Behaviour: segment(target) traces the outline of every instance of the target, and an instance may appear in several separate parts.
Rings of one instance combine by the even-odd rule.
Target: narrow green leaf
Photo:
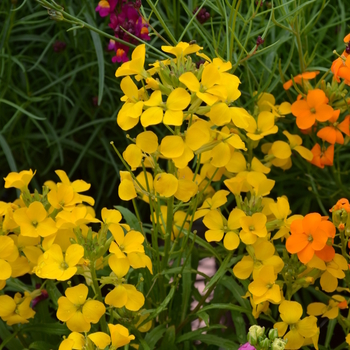
[[[332,319],[331,321],[330,319],[328,325],[327,330],[325,343],[325,347],[329,348],[330,343],[333,335],[334,335],[334,329],[337,323],[338,323],[337,319]]]
[[[54,347],[55,346],[44,341],[35,341],[29,345],[29,349],[42,350],[53,349]]]
[[[246,334],[247,334],[245,322],[242,316],[241,312],[231,310],[232,319],[234,324],[235,329],[235,333],[237,336],[240,343],[244,343],[246,340]]]
[[[102,45],[100,37],[96,32],[90,31],[91,36],[94,44],[97,57],[99,72],[98,87],[99,85],[98,94],[98,105],[100,105],[102,100],[104,87],[105,66],[104,65],[104,57]],[[85,17],[88,23],[92,26],[96,26],[96,24],[88,12],[85,12]]]
[[[38,324],[40,323],[35,324],[31,324],[22,326],[20,330],[21,333],[25,333],[40,332],[50,334],[63,335],[67,335],[71,332],[70,331],[66,326],[57,322],[58,323],[44,324]]]
[[[203,343],[210,345],[214,345],[221,348],[221,349],[230,350],[237,350],[239,346],[240,345],[230,340],[225,339],[222,337],[214,335],[205,334],[201,334],[195,339],[193,340],[199,340]]]
[[[222,260],[220,256],[219,256],[217,252],[208,242],[196,235],[195,239],[197,244],[199,245],[212,254],[212,256],[215,256],[221,264]],[[188,232],[189,236],[191,239],[192,240],[194,239],[194,235],[192,232]]]
[[[230,261],[232,254],[228,254],[230,255],[227,255],[223,262],[221,263],[220,267],[213,277],[212,277],[210,281],[205,287],[203,292],[207,291],[213,285],[218,282],[225,273],[230,263]]]
[[[199,318],[203,320],[207,327],[209,327],[209,315],[205,312],[199,312],[198,315]]]
[[[213,329],[223,329],[227,328],[223,325],[215,325],[208,327],[204,327],[188,333],[186,333],[182,335],[177,338],[176,343],[178,343],[191,340],[194,339],[200,339],[199,337],[201,336],[203,332],[207,332]]]
[[[0,145],[2,148],[8,163],[10,168],[12,172],[18,172],[17,168],[16,163],[13,156],[10,148],[4,137],[0,134]]]
[[[142,231],[138,220],[135,214],[134,214],[128,209],[124,207],[120,206],[114,206],[114,208],[120,211],[127,224],[133,229],[141,232]]]
[[[157,343],[163,336],[163,335],[167,328],[166,329],[166,325],[163,324],[156,327],[150,332],[149,331],[145,337],[145,340],[150,348],[150,349],[154,349]]]
[[[0,104],[1,102],[11,106],[20,111],[28,116],[33,119],[40,120],[44,120],[47,118],[38,117],[19,106],[11,102],[4,99],[0,99]]]
[[[177,348],[175,345],[176,334],[175,333],[175,326],[173,325],[169,327],[165,333],[160,348],[160,350],[176,350]]]
[[[8,329],[8,327],[5,323],[5,322],[0,319],[0,337],[1,341],[0,346],[0,350],[17,350],[22,348],[22,346],[18,339],[16,337],[17,333],[11,333]]]
[[[230,304],[211,304],[206,306],[205,306],[199,310],[201,311],[195,314],[198,316],[198,313],[213,309],[220,309],[236,311],[247,314],[251,314],[251,310],[246,309],[236,305]]]

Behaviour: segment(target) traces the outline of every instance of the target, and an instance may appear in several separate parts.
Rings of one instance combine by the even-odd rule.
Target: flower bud
[[[270,345],[270,340],[267,338],[263,338],[265,339],[260,339],[258,343],[260,347],[259,348],[259,349],[264,350],[265,350],[269,349]]]
[[[268,334],[269,339],[273,341],[274,340],[277,338],[278,338],[278,330],[275,328],[274,328],[270,330]]]
[[[249,328],[249,332],[247,336],[247,339],[251,345],[256,345],[258,341],[258,337],[262,337],[263,336],[265,332],[265,328],[257,325],[254,325]]]
[[[283,340],[279,338],[276,338],[271,345],[271,350],[284,350],[286,345],[287,341]]]

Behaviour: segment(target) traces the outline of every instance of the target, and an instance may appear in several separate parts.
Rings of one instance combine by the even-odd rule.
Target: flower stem
[[[102,294],[100,288],[98,284],[97,277],[95,269],[95,261],[90,263],[90,270],[95,294],[98,300],[103,303],[103,299]],[[108,334],[108,330],[106,321],[105,314],[103,314],[100,321],[101,321],[101,328],[103,332]]]

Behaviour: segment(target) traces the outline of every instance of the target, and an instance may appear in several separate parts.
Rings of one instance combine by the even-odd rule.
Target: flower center
[[[312,108],[310,109],[311,113],[316,113],[316,109],[314,108]]]
[[[308,237],[308,241],[311,242],[313,241],[313,236],[310,234]]]
[[[250,225],[249,228],[250,231],[254,231],[255,229],[256,228],[252,225]]]
[[[65,270],[69,268],[69,266],[64,260],[60,265],[60,269],[63,270]]]
[[[36,228],[38,226],[38,222],[36,221],[32,221],[32,225]]]

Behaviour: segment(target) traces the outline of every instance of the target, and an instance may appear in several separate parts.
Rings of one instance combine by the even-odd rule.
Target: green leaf
[[[29,345],[29,349],[43,350],[52,349],[54,348],[54,345],[48,343],[44,341],[35,341]]]
[[[188,333],[186,333],[177,338],[176,344],[177,343],[178,343],[195,339],[199,339],[203,332],[207,332],[213,329],[223,329],[227,328],[223,325],[215,325],[208,327],[204,327]]]
[[[0,99],[0,104],[1,102],[11,106],[18,110],[24,114],[25,114],[29,117],[33,119],[40,120],[45,120],[46,118],[39,117],[31,113],[19,106],[11,102],[4,99]]]
[[[199,312],[198,315],[199,318],[203,320],[207,327],[209,327],[209,315],[205,312]]]
[[[220,256],[219,256],[217,252],[208,242],[196,235],[195,238],[195,242],[209,252],[218,259],[218,260],[221,264],[222,260]],[[192,240],[194,239],[194,235],[192,232],[188,232],[189,236],[191,239]]]
[[[150,348],[150,349],[154,349],[157,343],[163,336],[163,335],[167,328],[166,329],[166,325],[163,324],[156,327],[150,332],[149,331],[145,337],[145,340]]]
[[[39,324],[39,323],[35,324],[31,324],[22,326],[20,330],[21,333],[25,333],[40,332],[49,334],[62,335],[68,335],[70,332],[66,326],[57,322],[57,323],[43,324]]]
[[[120,211],[127,224],[133,229],[141,232],[141,228],[138,220],[135,214],[133,213],[128,209],[124,207],[120,206],[114,206],[114,208]]]
[[[100,37],[96,32],[90,31],[91,36],[94,44],[97,57],[99,72],[98,87],[99,87],[98,92],[98,105],[100,105],[102,100],[104,87],[104,79],[105,73],[104,58],[102,45]],[[88,23],[93,26],[97,26],[88,12],[85,12],[85,17]]]
[[[12,333],[8,330],[8,326],[6,325],[4,321],[0,320],[0,337],[1,341],[0,346],[0,350],[6,349],[9,350],[17,350],[22,348],[22,346],[18,339],[16,338],[17,332],[13,333]]]
[[[57,301],[62,295],[56,286],[53,280],[47,280],[46,287],[46,289],[48,293],[51,300],[57,309],[58,305]]]
[[[160,348],[160,350],[176,350],[177,348],[175,345],[175,340],[176,336],[175,331],[175,326],[173,325],[169,327],[165,333]]]
[[[231,311],[232,318],[234,325],[236,334],[240,343],[244,343],[246,341],[246,337],[247,333],[245,322],[242,316],[241,312],[235,311]]]
[[[232,304],[210,304],[206,306],[205,306],[198,312],[196,313],[197,317],[199,313],[209,310],[214,309],[223,309],[229,311],[229,310],[236,311],[247,314],[251,314],[251,310],[248,310],[239,306]]]
[[[203,343],[210,345],[214,345],[221,348],[221,349],[230,350],[237,350],[239,346],[240,345],[230,340],[225,339],[219,336],[206,334],[200,334],[197,338],[192,339],[194,340],[199,340]]]
[[[337,323],[338,323],[337,319],[332,319],[331,321],[330,319],[328,325],[327,330],[325,343],[325,347],[329,348],[330,343],[333,335],[334,335],[334,329]]]
[[[232,254],[228,254],[224,260],[221,264],[220,267],[213,277],[211,279],[209,283],[205,287],[203,292],[207,291],[210,288],[221,279],[221,277],[225,274],[227,269],[230,264],[230,260],[232,256]]]
[[[12,172],[18,172],[17,168],[16,163],[13,156],[10,148],[4,137],[0,134],[0,145],[2,148],[8,163],[10,168]]]

